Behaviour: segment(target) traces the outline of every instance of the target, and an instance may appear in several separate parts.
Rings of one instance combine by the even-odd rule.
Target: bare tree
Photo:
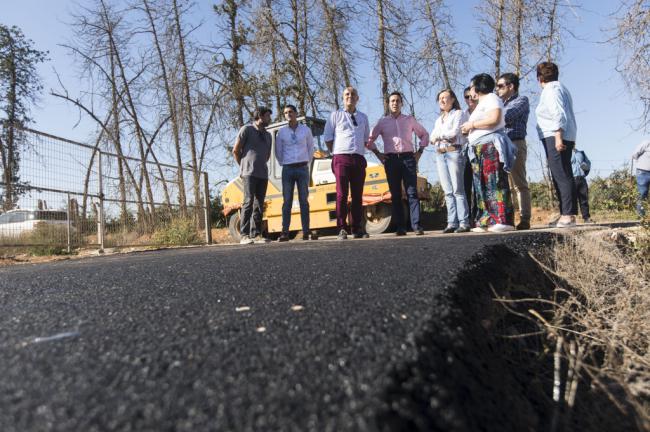
[[[632,93],[638,97],[643,107],[643,112],[641,118],[641,126],[646,130],[650,130],[650,31],[650,4],[643,0],[622,0],[618,13],[614,16],[616,26],[614,36],[610,41],[618,46],[618,59],[617,69],[622,75]]]
[[[156,55],[157,64],[160,70],[159,75],[162,80],[164,91],[165,101],[167,106],[171,129],[174,153],[176,161],[177,173],[176,180],[178,184],[178,195],[181,215],[185,216],[187,203],[185,191],[184,172],[180,134],[181,121],[179,112],[176,93],[172,87],[172,79],[169,72],[163,49],[163,42],[160,37],[156,17],[157,10],[154,10],[149,0],[142,0],[143,11],[146,15],[148,25]]]
[[[413,70],[407,65],[411,64],[411,59],[415,56],[412,44],[408,32],[411,24],[411,20],[407,13],[409,9],[398,0],[368,0],[367,6],[375,12],[374,18],[374,25],[368,28],[376,28],[376,33],[368,32],[367,47],[373,51],[380,78],[380,90],[386,115],[388,111],[388,97],[390,87],[399,88],[405,80],[405,70]]]
[[[463,46],[455,40],[452,34],[454,30],[452,19],[446,9],[445,0],[420,0],[421,4],[420,9],[424,12],[423,23],[418,32],[426,35],[421,51],[421,62],[417,64],[420,70],[415,76],[420,76],[424,81],[424,88],[439,87],[450,88],[459,83],[459,77],[467,68],[467,55]],[[416,87],[420,96],[424,96],[421,85]],[[422,67],[429,72],[423,77],[421,71]]]
[[[501,67],[502,53],[504,46],[504,35],[505,31],[504,27],[506,4],[506,0],[486,0],[477,7],[480,22],[484,24],[481,30],[480,41],[481,39],[481,52],[486,56],[492,60],[494,67],[493,71],[496,77],[500,76],[501,72]]]
[[[319,64],[320,74],[323,78],[320,82],[321,98],[329,105],[339,109],[339,99],[342,88],[352,85],[354,75],[353,60],[356,56],[351,47],[350,22],[347,17],[354,16],[355,10],[345,2],[331,2],[327,0],[318,0],[323,19],[317,37],[317,45],[329,47],[329,55],[316,57],[315,61]]]
[[[191,161],[191,165],[193,169],[193,179],[194,205],[200,205],[201,200],[200,187],[200,176],[198,170],[197,146],[194,125],[194,110],[191,89],[189,69],[186,53],[186,36],[183,30],[181,16],[183,11],[179,8],[177,0],[172,0],[175,28],[175,35],[177,39],[178,47],[179,63],[182,74],[182,91],[185,104],[185,113],[188,130],[189,146]],[[197,213],[196,218],[198,224],[199,218]]]
[[[222,95],[222,103],[227,105],[234,104],[234,119],[233,126],[239,128],[245,124],[245,112],[247,112],[245,99],[248,93],[246,82],[244,66],[241,59],[244,48],[248,44],[247,37],[250,28],[242,18],[242,13],[248,5],[248,1],[225,0],[213,6],[218,17],[217,28],[226,35],[223,45],[217,47],[217,72],[220,77],[218,81],[221,86],[228,87],[229,91]],[[229,51],[223,54],[222,50]]]

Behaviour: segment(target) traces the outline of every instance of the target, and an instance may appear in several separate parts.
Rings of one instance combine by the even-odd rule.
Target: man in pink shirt
[[[389,106],[390,114],[380,119],[372,129],[366,146],[375,153],[375,154],[384,165],[392,198],[392,218],[397,229],[396,235],[401,236],[406,234],[406,227],[402,205],[402,183],[403,181],[409,202],[411,226],[416,235],[423,235],[424,231],[420,225],[420,205],[417,193],[417,163],[424,149],[428,145],[429,136],[425,128],[412,116],[401,114],[403,103],[401,92],[392,92],[389,97]],[[378,150],[375,141],[380,135],[383,142],[384,152],[382,153]],[[412,138],[413,132],[419,139],[419,149],[416,151]]]

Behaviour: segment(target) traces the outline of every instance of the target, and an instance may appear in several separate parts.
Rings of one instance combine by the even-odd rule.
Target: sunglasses
[[[500,88],[498,89],[506,87],[509,84],[496,84],[496,88]]]
[[[464,99],[466,99],[466,100],[471,98],[472,97],[468,94],[469,95],[464,95]]]

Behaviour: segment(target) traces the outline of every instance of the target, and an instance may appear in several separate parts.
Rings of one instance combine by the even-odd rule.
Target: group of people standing
[[[363,227],[362,198],[367,162],[364,154],[370,149],[384,165],[392,201],[392,216],[398,237],[405,235],[407,230],[402,204],[402,183],[407,196],[411,228],[416,235],[425,234],[420,222],[420,205],[417,193],[417,166],[424,149],[431,144],[435,150],[439,179],[445,194],[448,220],[444,232],[500,232],[530,229],[531,202],[526,173],[527,143],[527,123],[530,110],[528,97],[519,94],[519,77],[511,73],[501,74],[496,82],[488,73],[475,75],[463,95],[468,108],[463,111],[453,90],[445,89],[436,94],[440,112],[430,135],[413,116],[402,114],[403,98],[399,92],[390,93],[388,100],[389,112],[371,128],[367,116],[356,108],[360,96],[355,88],[349,87],[343,91],[343,109],[332,112],[325,125],[324,140],[332,156],[332,170],[336,179],[336,207],[338,239],[369,237]],[[571,95],[565,86],[558,81],[559,71],[555,63],[545,62],[537,65],[537,79],[542,88],[539,104],[535,111],[538,133],[544,147],[560,205],[560,217],[554,225],[562,228],[574,226],[577,213],[577,189],[571,163],[577,131]],[[267,162],[271,154],[271,136],[265,129],[270,122],[271,110],[261,107],[255,112],[253,124],[241,127],[232,153],[239,164],[245,194],[241,219],[242,243],[267,242],[261,235],[262,212],[268,174]],[[283,167],[282,176],[284,202],[281,241],[288,240],[294,188],[297,184],[300,204],[303,240],[316,239],[310,232],[308,195],[309,167],[315,147],[310,128],[298,123],[295,106],[286,105],[283,112],[288,124],[278,131],[275,150],[277,159]],[[520,222],[515,226],[512,192],[517,198]],[[375,142],[381,136],[384,151],[379,150]]]

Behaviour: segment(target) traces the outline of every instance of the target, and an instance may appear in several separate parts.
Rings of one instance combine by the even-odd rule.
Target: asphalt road
[[[163,431],[233,430],[238,431],[341,431],[378,430],[376,414],[387,406],[386,390],[395,378],[390,372],[413,359],[415,342],[425,322],[436,316],[434,300],[478,250],[490,244],[527,241],[533,234],[480,235],[476,234],[351,240],[340,242],[332,240],[170,250],[44,264],[0,268],[0,431]]]

